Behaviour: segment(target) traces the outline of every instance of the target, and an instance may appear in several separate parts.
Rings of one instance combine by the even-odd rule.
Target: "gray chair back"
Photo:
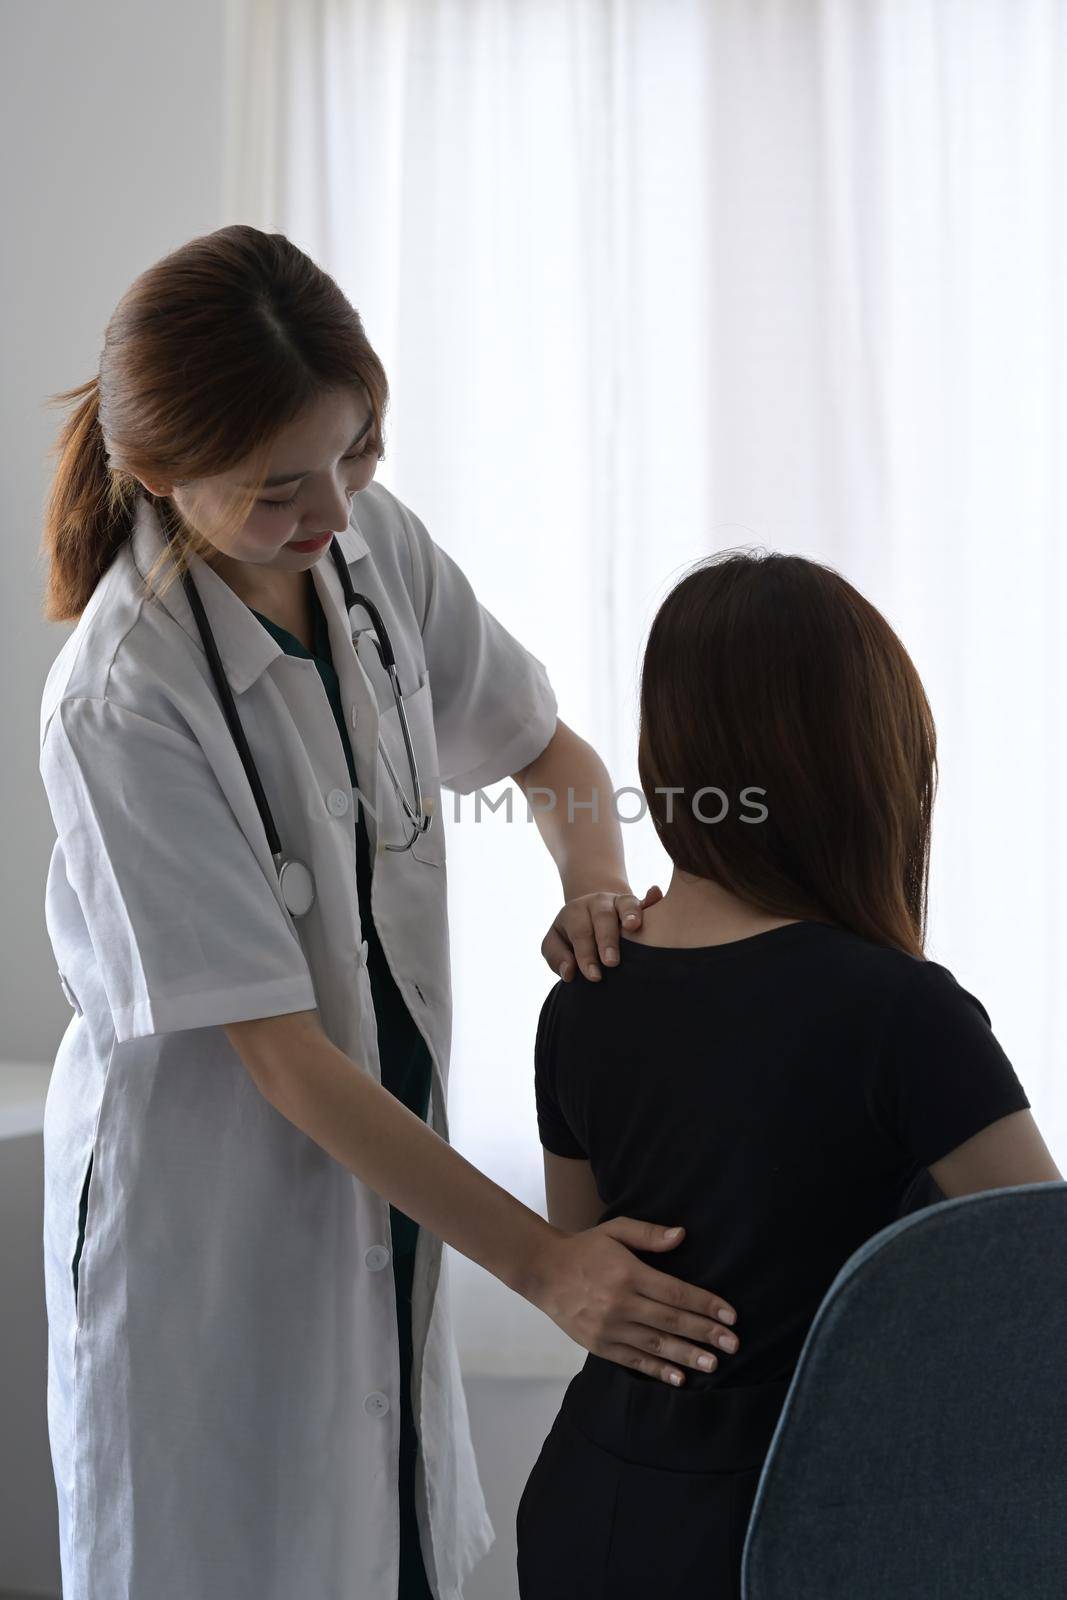
[[[1063,1600],[1067,1595],[1067,1181],[1056,1181],[991,1190],[944,1201],[892,1222],[851,1255],[829,1288],[808,1332],[761,1474],[742,1556],[742,1600]]]

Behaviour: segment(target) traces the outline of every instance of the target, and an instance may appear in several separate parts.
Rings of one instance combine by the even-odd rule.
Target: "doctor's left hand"
[[[586,977],[598,981],[601,975],[597,963],[598,959],[609,965],[617,964],[621,926],[628,933],[640,929],[643,910],[664,897],[658,886],[653,884],[642,900],[628,892],[597,891],[568,900],[555,918],[541,945],[541,953],[552,969],[565,981],[571,981],[579,967]]]

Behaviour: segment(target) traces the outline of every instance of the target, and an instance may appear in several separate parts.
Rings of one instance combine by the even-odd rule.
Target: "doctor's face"
[[[279,435],[267,466],[266,483],[234,541],[218,546],[223,566],[233,562],[285,572],[306,571],[328,548],[331,536],[348,526],[352,497],[372,480],[378,460],[378,441],[370,402],[362,388],[337,391],[315,402]],[[179,511],[192,516],[206,535],[229,503],[234,489],[251,481],[246,463],[239,463],[229,472],[172,490]]]

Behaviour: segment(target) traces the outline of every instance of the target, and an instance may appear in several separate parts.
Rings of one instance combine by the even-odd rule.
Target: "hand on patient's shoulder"
[[[640,934],[645,909],[663,897],[658,885],[653,885],[641,900],[629,890],[598,890],[568,899],[554,919],[541,945],[541,953],[554,972],[567,983],[578,974],[594,982],[602,978],[598,961],[609,966],[618,965],[620,940],[623,934]]]

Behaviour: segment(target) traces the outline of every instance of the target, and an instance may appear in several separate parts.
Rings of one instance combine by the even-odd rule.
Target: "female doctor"
[[[511,775],[521,789],[611,793],[597,754],[560,722],[545,669],[485,608],[416,515],[372,478],[382,447],[387,382],[357,314],[331,279],[283,236],[236,225],[189,242],[137,278],[109,321],[97,379],[57,398],[79,402],[63,429],[45,529],[49,620],[78,619],[46,678],[41,715],[41,770],[57,833],[46,889],[46,921],[72,1017],[58,1052],[46,1103],[44,1240],[49,1341],[48,1404],[65,1600],[428,1600],[461,1600],[463,1580],[493,1539],[473,1454],[441,1263],[444,1240],[530,1300],[586,1349],[665,1381],[681,1382],[730,1315],[724,1301],[639,1259],[677,1244],[657,1221],[621,1217],[573,1234],[551,1226],[450,1147],[446,1106],[451,1010],[441,785],[463,794]],[[541,948],[561,977],[612,959],[621,920],[638,927],[643,903],[630,892],[613,808],[567,820],[558,807],[535,812],[566,899]]]

